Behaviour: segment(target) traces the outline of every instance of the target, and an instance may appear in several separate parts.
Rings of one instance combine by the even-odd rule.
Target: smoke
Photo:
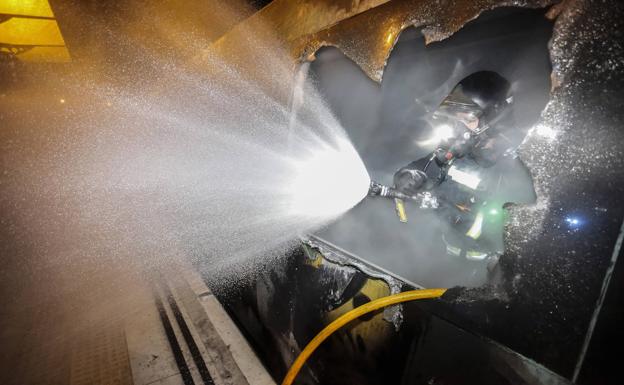
[[[393,173],[402,166],[429,155],[445,132],[430,119],[431,114],[461,79],[475,72],[485,70],[495,71],[509,80],[512,85],[515,126],[510,135],[511,147],[518,146],[528,131],[537,121],[548,99],[550,67],[548,45],[553,28],[539,10],[502,9],[484,14],[444,41],[425,46],[423,37],[418,30],[411,28],[402,33],[390,57],[380,85],[374,83],[351,61],[336,49],[328,48],[319,52],[309,72],[317,79],[319,87],[352,139],[373,180],[389,185],[393,184]],[[409,282],[426,287],[479,286],[492,281],[485,263],[474,262],[447,254],[445,242],[456,232],[451,220],[431,211],[422,210],[409,202],[405,204],[409,223],[401,223],[396,216],[394,201],[372,198],[366,199],[343,217],[317,232],[318,236],[381,268]],[[488,193],[488,201],[499,202],[498,212],[504,213],[503,203],[530,204],[535,200],[531,177],[519,159],[508,159],[483,172],[501,188]],[[503,252],[504,223],[502,219],[496,228],[492,228],[487,250]]]

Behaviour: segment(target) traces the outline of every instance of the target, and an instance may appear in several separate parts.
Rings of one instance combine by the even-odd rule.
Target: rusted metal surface
[[[233,42],[246,36],[240,34],[251,25],[259,23],[269,24],[278,36],[286,41],[291,41],[301,36],[317,32],[340,21],[380,5],[387,2],[387,0],[276,0],[234,28],[223,37],[224,41]]]
[[[380,83],[388,57],[401,32],[410,26],[421,28],[427,44],[445,39],[487,10],[511,6],[533,8],[542,8],[559,3],[559,0],[442,0],[434,2],[421,0],[389,1],[379,0],[358,1],[303,0],[291,1],[277,0],[239,24],[219,39],[212,47],[234,63],[243,63],[248,51],[243,46],[261,44],[262,39],[250,38],[250,30],[263,35],[269,33],[283,45],[287,52],[280,53],[290,55],[297,61],[312,61],[317,50],[325,46],[336,47],[357,64],[372,79]],[[554,9],[551,17],[556,17],[562,7]]]
[[[411,26],[421,28],[427,44],[445,39],[460,29],[468,22],[476,18],[485,11],[500,7],[511,6],[542,8],[558,2],[551,0],[500,1],[494,0],[468,1],[457,1],[445,0],[434,2],[419,0],[408,0],[388,3],[344,21],[322,31],[302,37],[292,43],[291,54],[300,60],[313,60],[315,51],[325,46],[336,47],[357,64],[373,80],[381,82],[385,65],[398,37],[403,30]]]
[[[319,31],[340,21],[385,3],[389,0],[278,0],[273,2],[256,14],[256,17],[266,20],[272,23],[278,33],[289,41],[301,36]]]
[[[387,2],[387,0],[334,1],[330,0],[298,0],[294,1],[277,0],[238,24],[204,50],[196,59],[196,65],[205,69],[212,65],[207,71],[219,77],[219,71],[232,69],[245,78],[250,79],[265,92],[277,100],[288,101],[291,92],[289,84],[276,84],[273,74],[280,67],[287,73],[296,69],[296,62],[290,53],[291,43],[303,36],[317,32],[348,18]],[[219,58],[219,63],[215,64],[213,58]]]

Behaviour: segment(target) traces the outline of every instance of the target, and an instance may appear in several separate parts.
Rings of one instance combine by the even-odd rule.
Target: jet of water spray
[[[90,28],[82,46],[72,45],[73,63],[45,66],[19,66],[21,82],[0,94],[1,127],[0,134],[0,250],[3,260],[0,272],[0,289],[4,294],[2,330],[14,330],[22,325],[33,325],[28,316],[29,305],[59,313],[49,318],[67,320],[57,328],[79,334],[95,325],[93,321],[143,311],[139,303],[151,305],[140,293],[152,270],[172,271],[171,267],[193,261],[216,290],[224,290],[281,261],[287,249],[298,243],[298,236],[327,224],[366,196],[367,176],[362,161],[335,117],[304,72],[295,77],[291,58],[279,42],[258,30],[242,31],[242,43],[227,45],[243,53],[234,57],[201,39],[184,24],[178,29],[165,28],[149,11],[132,27],[129,14],[118,20],[102,20],[99,12],[86,19],[76,7],[75,18]],[[63,347],[54,345],[42,356],[56,355]],[[16,333],[13,346],[25,346]],[[48,330],[48,323],[41,317],[41,330]],[[28,345],[44,345],[34,337]],[[139,15],[145,4],[138,4]]]
[[[323,145],[310,154],[296,161],[296,173],[289,192],[291,196],[291,213],[318,221],[325,221],[335,218],[350,209],[365,197],[368,191],[370,180],[368,173],[359,155],[351,143],[344,137],[337,140],[337,147]]]
[[[293,63],[278,41],[256,31],[249,31],[243,47],[246,57],[229,56],[215,47],[185,47],[190,51],[203,52],[195,61],[177,61],[124,36],[107,32],[101,35],[119,49],[127,48],[127,63],[114,63],[124,71],[109,71],[76,62],[64,75],[46,74],[36,88],[23,90],[20,99],[12,95],[3,99],[13,113],[4,120],[14,127],[12,140],[24,147],[7,147],[4,158],[20,178],[4,184],[9,199],[25,199],[26,208],[14,214],[26,227],[37,230],[30,242],[41,245],[58,244],[53,253],[41,247],[46,260],[56,258],[74,266],[70,255],[102,262],[102,252],[129,263],[149,256],[151,264],[188,256],[228,281],[231,266],[242,266],[251,271],[259,255],[280,254],[301,235],[325,225],[358,203],[367,193],[369,178],[363,162],[335,116],[306,75],[307,65],[295,74]],[[41,146],[38,156],[25,159],[23,148]],[[45,143],[33,131],[32,127],[45,127]],[[64,101],[55,110],[45,107],[60,98]],[[93,60],[101,66],[107,61]]]

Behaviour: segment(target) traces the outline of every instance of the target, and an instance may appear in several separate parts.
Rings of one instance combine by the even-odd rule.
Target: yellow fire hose
[[[444,294],[447,289],[425,289],[404,292],[377,299],[353,309],[339,317],[328,325],[312,339],[299,355],[291,366],[281,385],[291,385],[299,372],[307,360],[323,341],[327,339],[332,334],[346,324],[366,314],[388,306],[404,302],[422,299],[438,298]]]

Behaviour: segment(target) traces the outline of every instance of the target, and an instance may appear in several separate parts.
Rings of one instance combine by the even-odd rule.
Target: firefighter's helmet
[[[494,71],[479,71],[468,76],[458,83],[452,91],[442,102],[434,114],[434,118],[444,117],[461,121],[472,131],[479,134],[494,125],[504,116],[513,100],[510,92],[511,88],[510,82]],[[471,122],[475,122],[474,127]]]

